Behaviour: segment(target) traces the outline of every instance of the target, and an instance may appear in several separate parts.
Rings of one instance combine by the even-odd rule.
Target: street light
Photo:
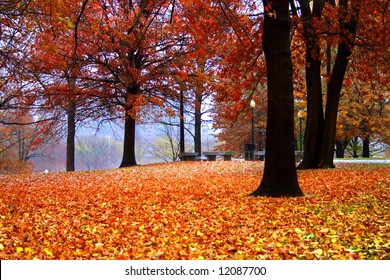
[[[252,110],[251,127],[251,144],[250,159],[253,160],[255,159],[255,152],[256,148],[255,148],[254,131],[254,109],[256,105],[255,101],[252,99],[250,102],[250,106]]]
[[[299,122],[300,140],[299,138],[300,142],[299,140],[300,146],[300,152],[304,151],[303,150],[303,144],[302,127],[302,121],[304,117],[305,113],[303,110],[299,110],[298,114]]]
[[[252,109],[252,118],[251,122],[252,126],[251,137],[251,142],[252,144],[256,143],[254,141],[254,109],[256,105],[255,101],[252,99],[250,102],[250,106]]]

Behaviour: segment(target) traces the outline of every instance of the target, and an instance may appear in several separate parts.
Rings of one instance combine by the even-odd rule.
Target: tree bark
[[[306,74],[307,96],[307,114],[305,130],[305,135],[304,154],[302,162],[299,164],[298,169],[307,169],[318,168],[321,160],[320,158],[322,141],[322,134],[324,123],[321,78],[321,62],[318,57],[320,52],[318,46],[313,46],[307,45],[306,50]],[[313,53],[317,53],[317,57],[313,57]]]
[[[185,151],[185,143],[184,118],[184,95],[183,91],[180,91],[180,152],[178,153],[183,154]]]
[[[370,146],[369,148],[370,143],[369,136],[368,136],[364,139],[363,140],[363,152],[362,157],[365,158],[369,158],[370,156]]]
[[[351,56],[357,29],[357,25],[360,9],[360,3],[355,2],[351,2],[351,7],[348,7],[349,0],[339,0],[340,10],[340,24],[341,34],[334,66],[327,88],[327,99],[325,113],[325,121],[322,151],[321,156],[322,160],[320,164],[320,168],[335,168],[333,161],[335,146],[336,129],[338,109],[342,86],[350,57]]]
[[[324,120],[322,96],[321,69],[321,53],[320,40],[317,34],[317,30],[313,26],[313,21],[316,17],[318,20],[321,16],[324,4],[324,0],[320,1],[314,1],[313,12],[311,12],[309,1],[300,1],[302,13],[302,19],[304,30],[304,34],[306,42],[306,78],[307,100],[307,114],[305,130],[305,140],[303,158],[297,169],[314,169],[319,167],[321,160],[320,156],[321,152],[323,125],[324,127]]]
[[[140,92],[140,87],[138,83],[133,83],[127,86],[127,94],[125,98],[125,106],[124,104],[125,112],[125,124],[123,150],[123,154],[122,161],[119,167],[121,168],[126,167],[136,166],[137,164],[135,154],[135,135],[136,121],[134,109],[134,102],[137,96]]]
[[[124,135],[124,139],[123,154],[122,161],[119,167],[121,168],[125,167],[129,167],[137,165],[137,164],[135,156],[135,132],[136,122],[129,112],[130,108],[126,110],[125,126]]]
[[[266,61],[267,73],[268,106],[266,136],[266,158],[263,177],[258,189],[251,193],[252,196],[291,197],[303,195],[298,183],[295,165],[294,146],[294,102],[293,98],[292,65],[290,46],[290,29],[289,0],[263,0],[264,7],[272,7],[265,14],[263,40],[263,44]]]
[[[322,160],[320,166],[322,168],[333,168],[335,167],[333,162],[335,147],[336,127],[339,102],[341,93],[342,85],[347,68],[349,57],[352,54],[351,49],[345,42],[341,42],[338,47],[338,50],[335,63],[332,74],[330,80],[328,84],[327,93],[327,98],[325,116],[325,121],[322,152],[321,156]]]
[[[345,154],[345,150],[347,146],[349,141],[345,140],[343,141],[336,141],[336,158],[344,158]]]
[[[69,102],[67,110],[67,130],[66,151],[66,171],[75,171],[75,144],[76,122],[75,118],[76,114],[76,100],[72,99],[69,99]]]

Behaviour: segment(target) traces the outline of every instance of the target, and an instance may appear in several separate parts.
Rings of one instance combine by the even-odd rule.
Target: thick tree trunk
[[[301,163],[299,164],[298,169],[314,169],[319,167],[321,161],[320,154],[321,156],[322,134],[324,123],[321,80],[321,61],[312,58],[311,53],[312,53],[311,48],[307,48],[308,57],[306,59],[308,67],[306,67],[307,97],[307,115],[305,133],[304,155]]]
[[[286,196],[290,197],[303,195],[298,183],[295,165],[294,146],[294,109],[292,71],[292,64],[290,46],[290,27],[289,0],[263,0],[264,6],[271,5],[272,10],[266,13],[264,23],[263,45],[266,60],[267,72],[268,106],[266,136],[266,158],[263,178],[258,189],[251,194],[253,196],[270,196],[275,197]]]
[[[125,124],[123,150],[123,154],[122,161],[119,167],[121,168],[125,167],[129,167],[137,165],[135,154],[135,134],[136,122],[134,108],[134,101],[140,92],[140,87],[138,83],[134,83],[127,86],[127,94],[125,100]]]
[[[369,136],[368,136],[364,139],[363,140],[363,153],[362,157],[365,158],[369,158],[370,156],[370,146],[369,148],[370,143]]]
[[[137,165],[136,159],[135,156],[135,132],[136,122],[134,118],[126,111],[125,126],[124,134],[124,138],[123,155],[121,165],[120,163],[120,168],[133,166]]]
[[[322,152],[321,156],[322,160],[320,166],[322,168],[333,168],[335,167],[333,162],[335,147],[336,128],[337,120],[338,109],[341,91],[344,78],[346,72],[349,59],[351,52],[351,48],[345,42],[341,42],[338,47],[338,51],[333,69],[327,89],[327,98],[325,114],[325,122],[323,140]]]
[[[333,161],[334,156],[337,116],[342,85],[354,44],[354,39],[356,35],[357,25],[360,9],[360,1],[339,0],[340,12],[340,17],[339,15],[341,35],[339,40],[338,49],[333,70],[328,83],[327,92],[327,99],[325,113],[325,121],[322,150],[321,155],[322,160],[320,166],[322,168],[335,168]]]
[[[325,1],[314,1],[313,8],[312,10],[308,1],[300,1],[302,12],[302,19],[306,44],[306,77],[307,99],[307,116],[305,130],[305,141],[303,159],[297,169],[314,169],[319,167],[321,161],[320,154],[321,156],[322,137],[324,122],[324,118],[322,96],[321,69],[321,51],[320,40],[317,34],[315,27],[313,27],[313,21],[318,20],[321,16]]]
[[[67,130],[66,151],[66,171],[75,171],[75,144],[76,122],[75,118],[76,114],[76,102],[74,99],[70,99],[69,102],[67,110]]]

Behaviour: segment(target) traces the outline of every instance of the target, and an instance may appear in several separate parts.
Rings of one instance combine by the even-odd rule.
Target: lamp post
[[[254,109],[256,105],[255,101],[252,99],[250,102],[250,106],[252,110],[251,128],[251,142],[253,149],[251,152],[250,158],[253,160],[254,160],[255,148],[254,131]]]
[[[304,111],[302,110],[301,109],[298,113],[299,123],[300,139],[299,137],[300,151],[301,153],[303,150],[303,144],[302,127],[302,120],[304,116]]]
[[[250,106],[252,109],[252,118],[251,122],[252,126],[251,135],[251,143],[254,144],[254,109],[256,105],[255,101],[253,100],[250,101]]]

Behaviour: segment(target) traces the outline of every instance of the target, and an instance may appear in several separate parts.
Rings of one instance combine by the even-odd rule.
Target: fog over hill
[[[122,158],[123,142],[123,130],[119,125],[101,125],[98,130],[94,128],[83,127],[78,130],[76,134],[76,170],[83,170],[106,169],[117,168],[120,164]],[[171,141],[178,152],[179,146],[179,129],[176,127],[168,127],[158,124],[142,124],[136,126],[136,155],[137,163],[142,165],[146,164],[173,161],[172,154]],[[63,139],[58,141],[54,141],[43,148],[41,152],[42,156],[33,160],[36,171],[65,171],[66,161],[66,151],[65,140]],[[202,145],[203,151],[211,151],[216,144],[217,140],[212,134],[211,125],[204,124],[202,132]],[[186,151],[193,151],[193,139],[190,133],[186,133]]]

